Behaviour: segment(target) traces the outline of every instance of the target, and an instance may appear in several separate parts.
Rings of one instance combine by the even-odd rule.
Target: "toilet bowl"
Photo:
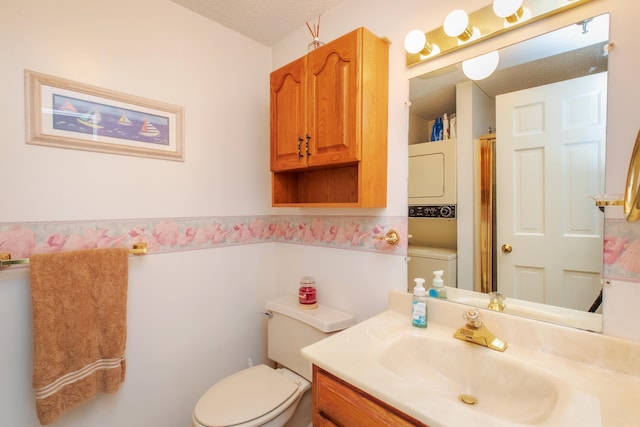
[[[263,363],[237,372],[221,380],[206,391],[197,402],[192,415],[192,427],[221,427],[225,426],[244,427],[282,427],[289,421],[288,427],[308,426],[311,422],[311,407],[309,393],[311,386],[311,364],[300,355],[300,349],[332,334],[355,324],[355,316],[321,305],[312,310],[298,307],[297,296],[287,296],[268,301],[266,305],[268,318],[267,331],[268,358],[278,364],[279,368],[273,368]]]
[[[260,364],[228,376],[209,389],[199,400],[193,414],[192,427],[215,427],[230,426],[249,427],[264,426],[273,427],[282,426],[291,417],[304,393],[311,388],[311,383],[302,377],[287,369],[274,369],[264,364]]]

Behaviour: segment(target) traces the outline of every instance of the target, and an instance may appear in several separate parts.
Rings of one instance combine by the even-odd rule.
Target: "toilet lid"
[[[196,405],[194,415],[200,424],[211,427],[228,426],[244,423],[262,416],[278,407],[295,393],[298,388],[296,384],[268,366],[261,364],[238,372],[222,380],[210,388],[200,399]]]

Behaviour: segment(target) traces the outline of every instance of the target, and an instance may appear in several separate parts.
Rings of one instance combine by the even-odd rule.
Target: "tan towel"
[[[116,392],[125,376],[126,308],[128,277],[128,250],[124,248],[85,250],[47,254],[38,254],[30,256],[31,292],[32,296],[34,353],[33,380],[38,418],[43,425],[50,424],[66,411],[92,398],[99,392]]]

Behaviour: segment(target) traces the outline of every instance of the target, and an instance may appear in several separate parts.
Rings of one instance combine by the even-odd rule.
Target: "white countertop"
[[[477,427],[490,427],[537,425],[559,427],[563,426],[604,427],[640,426],[640,344],[607,338],[600,335],[496,314],[483,312],[486,326],[499,337],[508,341],[509,345],[504,353],[454,339],[452,335],[464,322],[461,317],[464,306],[429,299],[429,323],[427,329],[412,328],[408,311],[411,298],[409,294],[391,292],[389,310],[303,349],[301,354],[311,362],[432,427],[444,426],[453,427],[465,425]],[[481,401],[477,406],[468,406],[452,398],[446,398],[429,389],[419,377],[409,380],[386,368],[380,361],[380,354],[402,334],[421,335],[458,342],[462,346],[472,346],[473,362],[480,368],[485,352],[495,352],[490,357],[503,357],[506,363],[521,363],[560,384],[562,392],[557,404],[558,409],[548,416],[533,423],[507,421],[483,410]],[[550,343],[566,343],[569,348],[555,353],[550,347],[535,344],[541,340]],[[537,348],[529,348],[532,341]]]

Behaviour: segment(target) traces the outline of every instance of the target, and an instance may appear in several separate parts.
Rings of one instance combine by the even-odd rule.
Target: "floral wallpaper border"
[[[395,229],[402,236],[407,236],[407,217],[307,216],[293,215],[289,216],[244,216],[146,219],[103,220],[56,222],[34,222],[0,223],[0,252],[10,252],[13,259],[26,258],[33,254],[97,248],[120,247],[131,247],[134,243],[148,242],[148,253],[161,253],[270,242],[279,242],[402,255],[407,253],[407,241],[394,246],[373,237],[383,237],[388,230]]]
[[[381,239],[389,229],[394,229],[402,236],[407,236],[408,217],[354,216],[335,216],[273,215],[269,216],[242,216],[73,221],[43,222],[14,222],[0,223],[0,252],[10,252],[12,259],[27,258],[32,254],[96,248],[131,246],[135,243],[147,241],[149,254],[204,249],[237,245],[277,242],[391,254],[405,256],[407,252],[406,238],[396,246],[390,245]],[[640,282],[640,226],[618,219],[606,219],[604,245],[604,278],[634,281]]]
[[[622,219],[610,219],[605,221],[604,256],[604,267],[603,276],[608,279],[616,279],[640,282],[640,227],[635,223],[630,223]]]

